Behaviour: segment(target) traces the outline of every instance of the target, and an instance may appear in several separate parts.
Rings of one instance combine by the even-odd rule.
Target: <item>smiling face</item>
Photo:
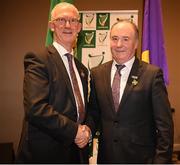
[[[72,49],[76,40],[77,36],[81,29],[81,23],[79,23],[79,14],[77,10],[73,5],[65,3],[60,3],[60,5],[57,5],[53,10],[51,14],[51,21],[49,22],[49,26],[52,31],[54,32],[54,41],[58,42],[60,44],[67,50],[68,50],[70,53]]]
[[[111,32],[110,35],[110,45],[112,56],[112,57],[117,63],[121,64],[126,62],[130,60],[135,54],[136,48],[137,50],[138,42],[138,38],[135,29],[131,23],[126,21],[121,21],[123,22],[119,22],[112,26]]]

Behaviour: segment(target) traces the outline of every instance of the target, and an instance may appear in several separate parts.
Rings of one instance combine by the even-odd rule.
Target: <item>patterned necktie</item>
[[[118,65],[116,64],[117,69],[115,73],[112,85],[112,92],[114,103],[116,113],[117,112],[119,105],[120,90],[120,86],[121,72],[120,74],[121,70],[126,66],[124,65]]]
[[[84,120],[85,115],[85,111],[83,102],[80,91],[78,84],[78,83],[75,72],[73,67],[72,58],[73,56],[71,54],[67,53],[66,55],[68,60],[70,72],[71,77],[74,91],[74,94],[77,102],[77,106],[79,117],[77,121],[80,123],[82,123]]]

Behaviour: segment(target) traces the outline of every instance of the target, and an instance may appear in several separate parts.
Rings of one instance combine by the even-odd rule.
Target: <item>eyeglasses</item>
[[[68,19],[64,18],[58,18],[53,21],[57,21],[60,25],[64,26],[65,24],[66,26],[67,20],[71,26],[77,26],[79,22],[79,20],[75,18]]]

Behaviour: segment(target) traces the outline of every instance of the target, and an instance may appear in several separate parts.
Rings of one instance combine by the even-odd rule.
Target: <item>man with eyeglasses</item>
[[[73,48],[75,44],[77,36],[81,29],[81,24],[79,21],[79,13],[77,9],[74,5],[63,2],[55,6],[51,13],[51,20],[49,23],[49,27],[53,32],[53,44],[40,53],[29,53],[25,56],[24,63],[25,70],[24,81],[24,103],[25,115],[23,129],[16,160],[17,163],[71,163],[76,164],[83,163],[88,164],[88,143],[90,139],[91,131],[90,129],[91,125],[91,120],[87,114],[88,80],[88,71],[86,67],[75,58],[73,56]]]

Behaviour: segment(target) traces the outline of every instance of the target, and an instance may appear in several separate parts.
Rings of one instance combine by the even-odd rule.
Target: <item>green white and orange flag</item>
[[[51,13],[51,12],[55,5],[61,2],[67,2],[73,4],[73,0],[50,0],[50,6],[49,15],[49,19],[50,21]],[[51,44],[52,44],[53,40],[53,35],[52,31],[48,28],[46,37],[46,41],[45,45],[47,46]]]

